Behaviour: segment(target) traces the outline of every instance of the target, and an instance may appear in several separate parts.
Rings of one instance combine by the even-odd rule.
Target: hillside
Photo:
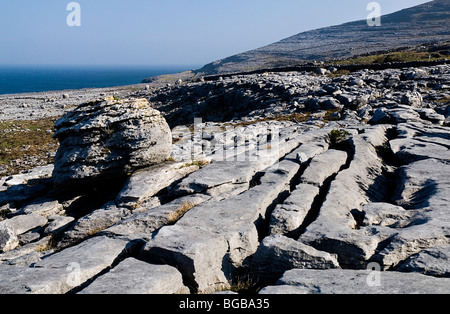
[[[366,20],[357,21],[301,33],[264,47],[235,55],[206,65],[197,72],[206,75],[250,71],[259,69],[294,65],[311,61],[323,61],[333,59],[348,58],[357,55],[409,46],[414,46],[427,43],[450,40],[450,0],[436,0],[431,2],[396,12],[381,17],[381,27],[368,27]]]

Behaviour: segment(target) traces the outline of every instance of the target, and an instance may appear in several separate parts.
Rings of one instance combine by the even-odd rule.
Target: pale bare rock
[[[346,152],[332,149],[331,149],[313,158],[310,164],[303,174],[301,178],[301,183],[314,185],[315,186],[320,187],[324,184],[325,180],[329,178],[333,175],[338,173],[341,168],[345,165],[348,156]]]
[[[109,267],[123,254],[131,248],[131,244],[127,241],[116,239],[111,239],[104,237],[97,237],[88,240],[79,245],[62,251],[49,256],[36,263],[33,268],[25,267],[4,266],[0,264],[0,292],[12,294],[64,294],[81,285],[91,278],[97,275]]]
[[[358,270],[341,270],[337,269],[325,270],[312,270],[294,269],[286,272],[278,282],[276,286],[267,287],[260,293],[283,293],[289,291],[293,293],[310,294],[446,294],[450,293],[450,278],[438,278],[426,276],[419,274],[411,274],[396,272],[386,272]]]
[[[7,225],[4,221],[0,221],[0,251],[5,252],[12,250],[18,246],[19,245],[19,241],[17,237],[12,228]]]
[[[387,140],[384,135],[385,127],[375,127],[373,131],[379,135],[363,138],[359,135],[354,135],[350,140],[354,148],[354,156],[348,169],[342,170],[331,183],[329,191],[320,209],[317,219],[307,226],[305,233],[300,237],[300,241],[313,246],[317,249],[331,253],[338,254],[339,264],[344,265],[352,265],[352,267],[365,267],[365,261],[372,256],[381,240],[377,237],[357,229],[357,222],[352,214],[354,210],[361,211],[363,205],[369,203],[373,199],[386,197],[378,185],[382,186],[383,170],[382,160],[378,157],[374,147],[368,140],[382,142]]]
[[[122,190],[116,198],[117,205],[125,207],[135,208],[155,195],[160,191],[175,182],[198,170],[200,168],[196,165],[192,165],[185,163],[173,163],[169,162],[143,169],[132,174],[127,180]]]
[[[286,200],[281,204],[277,205],[271,215],[270,221],[269,232],[271,235],[278,234],[289,234],[299,229],[300,227],[311,210],[313,204],[320,191],[319,187],[307,184],[299,184]]]
[[[259,282],[263,282],[268,283],[276,281],[285,271],[292,269],[325,269],[340,268],[339,264],[335,256],[326,252],[319,251],[310,246],[304,244],[293,239],[280,235],[270,236],[265,238],[259,247],[253,258],[251,268],[251,274],[255,277],[257,277]]]
[[[208,232],[198,228],[192,228],[174,225],[162,228],[145,246],[141,252],[140,258],[153,263],[164,263],[175,267],[182,273],[184,281],[192,291],[196,291],[206,293],[229,286],[230,277],[226,277],[227,271],[223,269],[223,262],[228,250],[228,244],[225,238],[220,234]]]
[[[102,181],[114,180],[123,177],[137,169],[163,162],[170,156],[172,144],[171,131],[165,120],[158,111],[151,107],[146,99],[137,99],[119,100],[111,98],[105,98],[83,104],[56,122],[55,126],[56,130],[54,137],[59,140],[60,144],[55,160],[55,168],[53,172],[53,178],[57,189],[72,189]]]
[[[112,269],[106,274],[97,279],[86,288],[82,290],[79,294],[166,294],[189,294],[189,289],[183,285],[182,277],[176,268],[166,265],[154,265],[137,260],[133,258],[128,258]]]

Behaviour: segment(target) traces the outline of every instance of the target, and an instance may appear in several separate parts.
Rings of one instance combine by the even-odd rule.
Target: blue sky
[[[81,27],[69,27],[65,21],[70,12],[65,10],[70,0],[0,0],[0,64],[125,65],[201,65],[242,52],[260,47],[304,31],[366,18],[370,12],[366,11],[368,0],[220,0],[77,0],[81,7]],[[405,8],[427,2],[423,0],[379,0],[383,15]]]

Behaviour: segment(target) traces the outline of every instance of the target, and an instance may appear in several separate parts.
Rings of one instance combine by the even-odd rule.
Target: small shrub
[[[332,146],[337,145],[346,140],[350,134],[348,131],[342,130],[333,130],[328,134],[329,140]]]

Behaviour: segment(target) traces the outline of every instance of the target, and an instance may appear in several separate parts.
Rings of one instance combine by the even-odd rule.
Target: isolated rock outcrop
[[[56,130],[54,137],[60,141],[60,147],[55,158],[55,168],[53,174],[54,182],[57,189],[112,179],[122,177],[136,169],[142,168],[166,160],[171,151],[171,132],[165,120],[156,109],[151,108],[147,100],[141,99],[120,100],[111,98],[106,98],[82,104],[55,123]]]

